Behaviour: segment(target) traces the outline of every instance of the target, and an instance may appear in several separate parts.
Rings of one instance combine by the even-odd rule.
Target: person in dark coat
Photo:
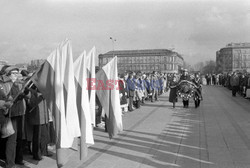
[[[173,76],[173,78],[170,82],[169,85],[170,91],[169,98],[169,102],[172,102],[173,104],[173,108],[175,108],[175,104],[178,100],[177,93],[177,86],[178,84],[176,76]]]
[[[9,110],[8,115],[11,119],[12,124],[15,131],[15,133],[6,138],[6,147],[5,151],[6,157],[6,168],[10,168],[15,166],[15,164],[24,165],[23,160],[23,151],[22,147],[23,147],[22,143],[23,137],[23,117],[25,113],[26,108],[24,99],[27,95],[23,93],[21,95],[20,92],[23,86],[22,82],[18,80],[18,76],[19,72],[18,68],[12,66],[5,68],[5,72],[3,80],[1,82],[5,92],[5,96],[8,96],[8,100],[12,100],[13,104]]]
[[[244,74],[243,73],[240,79],[240,92],[244,98],[246,95],[247,81],[247,76]]]
[[[200,74],[198,73],[196,73],[194,79],[192,81],[197,87],[197,92],[200,99],[203,100],[202,94],[202,90],[201,81]]]
[[[188,70],[186,69],[184,69],[180,78],[180,82],[181,80],[185,80],[190,81],[190,76],[188,74]],[[188,108],[189,104],[189,100],[183,100],[183,106],[184,108]]]
[[[32,149],[33,159],[37,160],[41,160],[42,159],[42,155],[46,155],[47,153],[47,145],[49,142],[49,137],[48,130],[46,130],[48,122],[49,122],[49,115],[48,110],[45,99],[43,97],[35,85],[34,84],[30,90],[31,94],[31,97],[28,104],[29,106],[29,112],[25,115],[27,115],[27,121],[31,126],[33,130],[32,137]]]
[[[236,93],[238,89],[239,85],[239,78],[236,72],[234,72],[230,79],[230,84],[232,87],[232,96],[235,97],[236,97]]]
[[[9,87],[8,86],[7,88],[5,83],[8,79],[9,78],[5,75],[5,71],[9,66],[10,65],[7,65],[3,66],[0,72],[0,128],[6,121],[7,117],[5,115],[7,114],[7,110],[12,104],[11,100],[9,100],[7,95],[9,91]],[[6,158],[5,149],[6,151],[6,142],[7,138],[1,138],[0,139],[0,159],[5,160]],[[0,138],[2,135],[2,133],[0,131]]]
[[[122,74],[121,74],[119,79],[118,82],[119,89],[120,99],[120,103],[122,110],[123,114],[126,110],[124,109],[127,109],[127,90],[125,88],[127,87],[125,86],[126,84],[124,80],[124,76],[126,75]]]
[[[1,84],[1,81],[0,84],[0,129],[1,127],[6,121],[6,116],[5,118],[6,110],[13,104],[9,101],[8,101],[4,93],[3,89],[4,89]],[[5,154],[6,146],[6,138],[0,138],[0,147],[1,147],[0,154],[0,159],[5,160],[6,158]],[[0,137],[2,136],[1,131],[0,133]]]

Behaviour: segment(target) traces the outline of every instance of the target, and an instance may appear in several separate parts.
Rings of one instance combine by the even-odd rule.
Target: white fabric
[[[93,131],[91,122],[90,107],[88,91],[86,88],[87,88],[87,82],[86,78],[87,78],[86,58],[86,52],[83,52],[77,59],[74,63],[74,68],[75,78],[77,82],[80,86],[78,89],[78,86],[76,90],[78,97],[77,102],[79,105],[78,104],[78,110],[79,116],[81,120],[81,129],[85,129],[83,130],[81,130],[82,136],[81,136],[84,140],[86,144],[90,145],[94,145]],[[79,109],[79,106],[80,107],[82,108]]]
[[[87,78],[90,78],[95,79],[95,61],[96,53],[96,49],[94,46],[88,53],[86,57],[86,64],[87,68],[90,73]],[[91,121],[94,126],[95,124],[95,120],[96,116],[95,112],[96,94],[96,90],[90,90],[89,93],[90,91],[89,99],[90,101],[89,106],[90,104],[90,109]]]
[[[110,121],[110,130],[108,130],[110,137],[111,138],[117,134],[119,132],[123,130],[122,117],[122,113],[120,104],[119,91],[120,90],[114,89],[117,87],[113,87],[115,88],[110,90],[98,90],[97,88],[97,95],[103,107],[105,113],[108,118],[110,118],[110,115],[112,115],[112,120],[114,121]],[[108,78],[105,80],[109,80],[118,81],[117,59],[117,58],[118,57],[114,57],[110,62],[103,67],[102,68],[96,75],[98,79],[96,80],[103,79],[105,75]],[[103,81],[103,83],[106,83],[106,81]],[[110,112],[113,112],[113,114],[110,114]]]
[[[60,144],[56,144],[61,148],[69,148],[72,146],[74,138],[81,136],[80,129],[79,120],[77,112],[76,101],[76,95],[74,79],[73,61],[72,54],[71,45],[69,41],[65,41],[49,56],[47,60],[48,62],[54,70],[54,75],[55,79],[53,84],[55,91],[55,100],[55,104],[60,112],[60,131],[59,135],[60,141],[59,139]],[[49,109],[52,111],[54,109]],[[66,89],[66,94],[65,92]]]

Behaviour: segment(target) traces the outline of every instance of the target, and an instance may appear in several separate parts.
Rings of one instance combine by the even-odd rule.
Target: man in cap
[[[0,128],[5,123],[7,118],[6,117],[7,112],[8,108],[12,105],[12,102],[7,98],[6,93],[7,88],[4,86],[3,82],[6,77],[4,75],[5,72],[4,72],[7,67],[6,68],[2,68],[0,78]],[[0,159],[6,159],[5,153],[6,139],[6,138],[0,138],[0,155]],[[0,137],[2,136],[2,134],[0,131]]]
[[[8,137],[7,136],[5,153],[6,155],[6,168],[11,168],[16,167],[15,163],[16,164],[24,165],[23,161],[22,144],[22,134],[23,118],[26,109],[25,102],[23,99],[24,98],[24,94],[20,94],[21,88],[22,90],[23,85],[19,79],[18,80],[19,70],[16,66],[10,66],[5,69],[5,73],[1,78],[0,84],[4,91],[3,92],[6,99],[7,100],[12,102],[13,104],[8,111],[7,117],[8,115],[11,119],[12,124],[15,131],[16,132]]]

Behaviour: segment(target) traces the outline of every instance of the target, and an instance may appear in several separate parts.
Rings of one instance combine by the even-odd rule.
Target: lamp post
[[[114,56],[114,42],[117,40],[111,37],[110,38],[112,40],[112,44],[113,54],[113,58]]]

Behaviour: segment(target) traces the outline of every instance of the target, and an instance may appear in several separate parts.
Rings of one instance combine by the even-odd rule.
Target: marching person
[[[185,68],[182,72],[182,74],[180,78],[180,80],[186,80],[190,81],[190,77],[188,73],[188,70],[186,69]]]
[[[182,72],[182,74],[180,78],[180,82],[181,80],[185,80],[190,81],[190,75],[189,77],[187,69],[184,69]],[[189,104],[189,100],[183,100],[183,106],[184,108],[188,108]]]
[[[202,85],[200,75],[199,73],[196,73],[193,81],[195,83],[198,88],[197,89],[200,99],[203,100],[202,93],[202,88],[201,83]]]
[[[176,76],[177,75],[174,75],[172,80],[171,80],[169,85],[170,89],[169,98],[169,102],[172,102],[173,104],[173,108],[175,108],[175,104],[178,100],[177,93],[177,88],[178,82]]]

